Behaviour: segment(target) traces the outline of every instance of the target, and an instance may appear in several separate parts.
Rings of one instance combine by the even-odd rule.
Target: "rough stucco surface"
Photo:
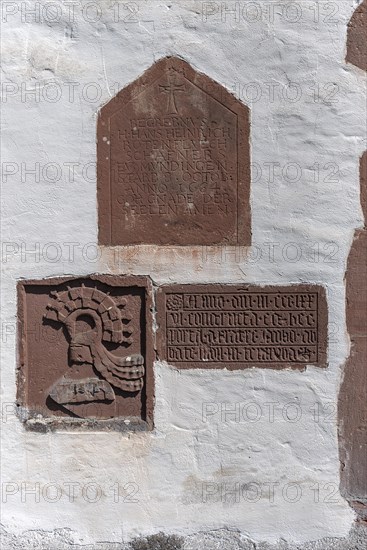
[[[362,550],[366,548],[367,540],[367,528],[362,525],[353,528],[346,538],[339,538],[331,537],[302,544],[290,544],[283,540],[274,545],[264,542],[254,542],[239,533],[222,529],[204,533],[200,533],[185,537],[178,538],[179,543],[175,546],[168,545],[171,540],[169,534],[160,546],[138,546],[141,541],[145,543],[149,538],[138,538],[130,543],[98,543],[94,545],[74,545],[69,530],[65,529],[56,530],[52,532],[35,531],[23,533],[19,538],[3,533],[1,539],[4,550],[10,550],[24,548],[31,550],[67,550],[71,547],[75,550],[194,550],[202,549],[209,550],[333,550]],[[168,540],[167,546],[163,544]]]
[[[186,547],[247,548],[237,535],[221,533],[222,542],[209,532],[224,528],[239,532],[262,548],[365,548],[362,532],[348,535],[356,516],[340,494],[336,402],[350,343],[346,329],[344,272],[355,230],[364,226],[359,199],[359,158],[365,149],[366,91],[363,72],[345,63],[347,23],[356,7],[355,0],[342,0],[332,18],[322,2],[315,2],[321,12],[302,7],[300,19],[280,17],[278,5],[272,18],[267,14],[255,21],[225,13],[203,13],[203,3],[189,0],[136,2],[137,12],[131,19],[129,10],[121,6],[120,21],[114,21],[112,1],[101,3],[102,19],[92,24],[76,7],[73,21],[64,12],[59,22],[22,21],[20,12],[8,15],[2,26],[3,81],[9,84],[3,119],[3,162],[8,162],[2,184],[2,355],[1,360],[2,410],[2,521],[7,534],[3,548],[77,548],[103,541],[105,548],[118,547],[120,542],[162,531],[187,536]],[[181,372],[163,363],[155,364],[156,390],[155,431],[149,434],[89,433],[26,433],[13,408],[16,392],[16,280],[93,273],[150,274],[156,283],[226,283],[271,284],[314,283],[326,286],[329,311],[329,367],[324,370],[310,367],[303,372],[252,369],[240,372],[198,370]],[[97,111],[121,88],[134,80],[157,59],[169,55],[178,55],[243,99],[250,107],[253,174],[251,197],[253,247],[249,250],[208,248],[182,249],[171,247],[97,248],[96,180],[93,168],[95,153]],[[36,168],[55,162],[61,170],[43,172],[40,178],[23,170]],[[40,92],[41,98],[21,97],[22,85]],[[47,84],[55,81],[61,91],[56,101]],[[259,498],[249,490],[249,484],[261,493]],[[70,498],[70,483],[75,486],[75,498]],[[70,177],[70,163],[74,163],[75,178]],[[133,500],[130,495],[131,488],[138,490]],[[71,96],[70,83],[77,83]]]

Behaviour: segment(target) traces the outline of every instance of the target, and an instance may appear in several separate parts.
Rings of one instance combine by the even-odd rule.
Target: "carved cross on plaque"
[[[175,92],[185,92],[185,87],[183,83],[179,84],[175,82],[175,77],[170,75],[168,84],[159,84],[160,93],[161,92],[168,94],[167,114],[178,114],[178,112],[175,97]]]
[[[122,90],[102,108],[99,114],[97,139],[99,243],[106,245],[131,245],[142,244],[190,246],[195,245],[251,245],[250,188],[249,109],[225,89],[205,75],[196,71],[184,60],[170,57],[160,60],[134,82]]]

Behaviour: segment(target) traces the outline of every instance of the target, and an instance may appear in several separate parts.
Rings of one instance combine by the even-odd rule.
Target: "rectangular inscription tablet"
[[[254,366],[268,368],[303,368],[307,365],[326,367],[327,327],[327,308],[324,288],[314,285],[298,285],[283,287],[268,286],[264,287],[237,285],[174,285],[161,288],[158,292],[158,346],[160,359],[181,368],[221,368],[236,369]]]

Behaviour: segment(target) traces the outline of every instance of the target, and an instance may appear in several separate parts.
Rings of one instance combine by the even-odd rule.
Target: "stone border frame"
[[[223,245],[236,245],[251,246],[251,226],[250,190],[251,186],[250,151],[250,111],[248,107],[218,83],[205,74],[195,71],[185,60],[175,57],[165,57],[156,62],[139,77],[120,91],[117,95],[101,108],[98,118],[97,127],[97,192],[98,214],[98,244],[116,246],[120,245],[125,246],[130,243],[112,243],[112,236],[110,152],[109,138],[103,141],[103,137],[109,136],[109,121],[112,116],[136,97],[145,86],[151,84],[163,75],[165,70],[170,67],[181,73],[192,83],[232,112],[237,118],[238,139],[237,144],[238,173],[237,192],[237,232],[236,239]],[[186,245],[172,243],[168,246],[194,246],[190,243]]]
[[[83,430],[92,430],[99,429],[129,432],[148,431],[154,429],[154,372],[153,365],[155,357],[153,330],[153,312],[154,308],[153,293],[153,284],[149,276],[91,274],[87,275],[56,277],[41,279],[17,280],[17,299],[18,303],[17,316],[17,386],[16,403],[18,416],[28,430],[43,432],[68,429]],[[69,282],[82,281],[87,279],[111,286],[124,288],[133,287],[144,290],[145,305],[144,309],[145,329],[144,337],[145,343],[145,357],[146,365],[144,395],[142,399],[145,406],[145,418],[140,420],[129,419],[129,422],[125,422],[126,418],[122,417],[107,419],[60,417],[55,416],[45,417],[40,417],[39,412],[30,410],[27,404],[26,395],[27,344],[24,326],[26,319],[25,315],[26,299],[26,286],[56,286]]]
[[[328,311],[326,295],[326,290],[323,286],[314,284],[294,284],[285,286],[279,285],[263,285],[243,284],[237,285],[233,284],[219,284],[182,284],[164,285],[158,288],[156,299],[157,307],[157,321],[158,325],[157,336],[157,352],[160,360],[166,361],[177,368],[186,369],[194,368],[240,370],[256,367],[262,369],[273,369],[278,370],[283,369],[304,370],[309,366],[316,366],[320,368],[327,368],[328,340]],[[317,363],[300,363],[272,362],[270,365],[265,362],[241,363],[232,363],[208,362],[204,361],[188,363],[178,362],[169,362],[167,358],[165,337],[166,327],[166,317],[165,298],[168,293],[183,292],[187,291],[200,293],[207,292],[220,293],[222,290],[231,292],[241,290],[252,292],[270,291],[271,292],[291,292],[295,291],[304,292],[310,291],[317,292],[318,298],[318,321],[320,325],[319,332],[318,359]]]

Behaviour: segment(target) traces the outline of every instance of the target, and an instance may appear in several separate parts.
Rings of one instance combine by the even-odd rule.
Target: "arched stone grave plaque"
[[[101,109],[98,121],[97,150],[98,176],[99,243],[106,245],[125,245],[146,244],[169,245],[249,245],[251,238],[249,195],[250,188],[249,109],[223,88],[208,77],[195,71],[189,64],[178,58],[170,57],[160,60],[134,82],[122,90]]]
[[[153,359],[151,305],[151,286],[148,278],[135,276],[101,276],[81,278],[61,278],[20,282],[18,286],[19,312],[19,340],[20,366],[18,374],[18,402],[22,418],[29,428],[41,426],[45,429],[60,427],[104,427],[122,430],[139,430],[152,428],[153,400]]]

